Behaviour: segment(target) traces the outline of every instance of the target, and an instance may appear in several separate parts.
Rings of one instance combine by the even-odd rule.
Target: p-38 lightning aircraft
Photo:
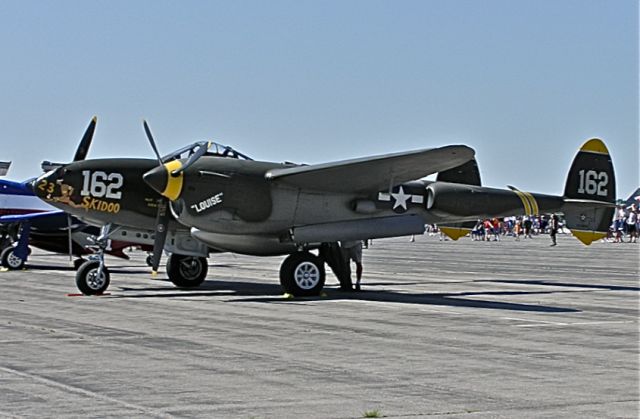
[[[161,158],[146,122],[144,128],[158,159],[100,159],[77,161],[47,173],[34,182],[36,193],[47,202],[91,223],[106,225],[103,234],[108,235],[119,228],[155,231],[154,270],[158,265],[160,254],[166,243],[175,242],[175,232],[166,239],[167,231],[179,231],[185,225],[192,241],[189,266],[197,275],[184,275],[179,286],[197,286],[203,281],[209,252],[232,252],[251,255],[289,255],[280,267],[280,282],[285,292],[298,296],[318,295],[324,286],[326,257],[312,252],[326,244],[344,241],[422,234],[426,224],[437,223],[447,235],[457,238],[468,232],[463,223],[483,218],[513,215],[562,212],[573,235],[586,244],[605,236],[614,210],[615,182],[613,167],[607,148],[600,139],[591,139],[581,147],[571,166],[563,197],[525,192],[512,187],[505,189],[482,187],[473,149],[461,144],[313,165],[255,161],[230,147],[208,142],[197,143]],[[101,262],[85,271],[85,277],[76,279],[84,293],[101,293],[108,285],[108,272]],[[437,173],[436,181],[415,180]]]

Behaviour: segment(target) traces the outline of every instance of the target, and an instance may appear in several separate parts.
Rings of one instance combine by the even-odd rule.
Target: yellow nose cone
[[[172,175],[172,172],[182,167],[182,163],[178,160],[175,160],[157,167],[145,173],[143,176],[144,181],[152,188],[159,193],[172,201],[174,201],[180,196],[183,183],[183,172],[176,176]]]

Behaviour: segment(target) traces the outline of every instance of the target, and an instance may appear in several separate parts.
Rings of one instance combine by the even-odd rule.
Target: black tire
[[[151,255],[147,255],[146,260],[145,259],[147,266],[152,267],[153,263],[153,256]]]
[[[324,263],[322,259],[308,252],[300,252],[289,255],[282,263],[280,271],[280,282],[284,292],[297,297],[304,296],[318,296],[322,291],[325,281],[325,272]]]
[[[10,270],[19,270],[23,268],[26,260],[21,259],[14,255],[15,247],[6,247],[0,254],[0,258],[2,266]]]
[[[83,264],[87,261],[86,260],[81,258],[78,258],[73,261],[74,269],[75,271],[79,270],[82,265]]]
[[[13,244],[13,242],[10,238],[5,236],[1,239],[0,240],[0,253],[5,249],[12,246]]]
[[[99,261],[93,261],[89,260],[81,265],[76,274],[76,285],[81,292],[86,295],[98,295],[103,294],[110,284],[110,275],[107,266],[103,267],[102,274],[100,278],[97,277],[97,273],[99,266]]]
[[[169,258],[166,265],[168,277],[175,286],[182,288],[192,288],[200,286],[207,276],[208,268],[207,258],[201,257],[196,257],[176,254],[172,254]]]

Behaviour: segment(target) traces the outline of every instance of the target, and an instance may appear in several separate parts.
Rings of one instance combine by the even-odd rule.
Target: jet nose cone
[[[182,173],[174,177],[171,173],[174,169],[175,164],[169,163],[164,165],[156,167],[147,172],[143,175],[143,179],[149,186],[160,194],[174,201],[178,198],[181,192],[183,179],[183,175]]]

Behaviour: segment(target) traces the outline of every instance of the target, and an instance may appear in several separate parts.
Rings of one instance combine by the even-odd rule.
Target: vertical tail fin
[[[5,176],[10,168],[11,162],[0,162],[0,176]]]
[[[616,189],[614,169],[608,149],[600,139],[594,138],[587,141],[580,149],[575,157],[569,172],[564,193],[565,203],[563,207],[568,228],[572,231],[574,236],[587,245],[594,241],[606,236],[615,210]]]
[[[481,186],[481,179],[477,161],[473,157],[471,160],[457,167],[444,171],[438,173],[436,181],[465,184],[468,185]],[[442,224],[438,226],[442,232],[454,241],[470,233],[477,221],[466,221],[466,222]]]

